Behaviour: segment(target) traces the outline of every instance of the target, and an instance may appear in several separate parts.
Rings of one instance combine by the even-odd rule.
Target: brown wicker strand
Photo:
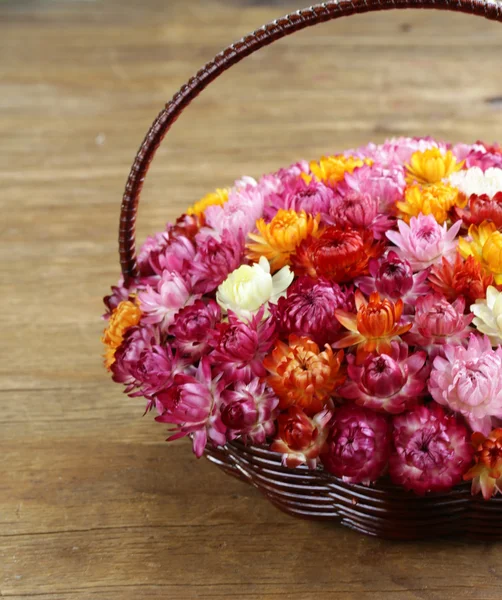
[[[173,98],[160,113],[149,130],[136,156],[127,181],[122,201],[119,234],[119,249],[121,266],[126,284],[139,275],[136,254],[135,227],[139,199],[145,178],[156,151],[166,134],[187,106],[214,80],[223,72],[249,55],[279,39],[316,24],[357,13],[383,10],[413,8],[430,8],[460,12],[481,16],[491,20],[502,21],[502,4],[497,0],[331,0],[296,12],[274,21],[262,27],[225,49],[209,62],[176,93]]]

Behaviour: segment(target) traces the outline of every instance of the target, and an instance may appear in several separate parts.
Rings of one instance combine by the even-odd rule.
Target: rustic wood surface
[[[0,435],[0,597],[19,600],[33,597],[56,600],[229,599],[294,599],[499,600],[502,596],[502,545],[447,540],[407,544],[377,541],[335,526],[298,521],[279,513],[252,489],[224,475],[206,461],[193,459],[187,442],[165,444],[165,428],[142,416],[142,403],[127,398],[101,368],[101,297],[118,277],[117,234],[120,195],[133,155],[150,123],[162,105],[192,73],[223,46],[266,21],[304,5],[297,0],[38,0],[5,0],[0,3],[1,252]],[[298,34],[262,51],[232,70],[198,99],[167,137],[145,187],[139,222],[140,239],[157,229],[208,190],[228,184],[241,174],[257,175],[292,161],[398,134],[430,134],[453,140],[502,139],[501,25],[472,17],[422,11],[355,17]]]

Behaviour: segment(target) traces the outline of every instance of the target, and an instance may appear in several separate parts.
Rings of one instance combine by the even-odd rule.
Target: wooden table
[[[0,7],[1,247],[0,442],[0,598],[71,600],[215,599],[462,599],[502,599],[502,545],[443,541],[402,544],[369,539],[336,526],[297,521],[278,512],[252,489],[224,475],[204,460],[194,460],[187,442],[165,444],[166,429],[142,415],[143,403],[127,398],[103,370],[100,357],[101,297],[119,276],[116,243],[120,196],[130,163],[148,125],[162,105],[192,73],[223,46],[274,17],[303,6],[301,1],[285,0],[126,0],[4,0]],[[393,135],[431,134],[455,141],[502,138],[501,25],[470,17],[421,11],[356,17],[301,33],[264,50],[228,73],[199,99],[166,139],[146,185],[138,225],[141,240],[206,192],[245,173],[255,176],[289,162]]]

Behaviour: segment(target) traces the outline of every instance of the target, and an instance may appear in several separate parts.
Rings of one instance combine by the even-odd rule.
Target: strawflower
[[[389,460],[389,474],[394,483],[414,492],[420,496],[428,492],[445,492],[460,482],[472,459],[472,448],[468,441],[468,432],[466,427],[457,417],[445,413],[442,407],[434,403],[429,406],[418,406],[413,410],[393,418],[393,443],[394,449]]]
[[[362,159],[350,156],[338,155],[332,156],[324,156],[317,162],[313,160],[310,164],[310,171],[315,178],[320,181],[331,187],[336,187],[337,183],[343,180],[346,173],[352,173],[355,169],[364,165],[373,165],[372,159]],[[305,181],[310,182],[312,176],[302,175]]]
[[[249,442],[259,444],[264,444],[268,438],[275,434],[275,421],[277,414],[277,408],[279,401],[271,389],[257,378],[248,383],[238,382],[233,389],[223,392],[223,407],[221,413],[221,417],[224,424],[228,429],[228,439],[234,439],[240,436],[245,443]]]
[[[486,298],[476,300],[475,304],[471,305],[471,311],[474,315],[473,323],[479,332],[488,336],[493,347],[502,344],[502,293],[493,286],[489,286],[486,291]]]
[[[474,195],[480,196],[485,195],[492,199],[498,192],[502,192],[502,168],[489,168],[484,173],[480,167],[474,167],[469,169],[461,171],[451,174],[448,180],[450,184],[458,189],[467,199]]]
[[[220,376],[212,377],[210,364],[207,358],[203,358],[200,362],[197,370],[192,374],[177,374],[174,378],[173,385],[167,390],[156,395],[156,399],[163,408],[162,414],[155,419],[159,422],[175,425],[173,434],[167,439],[174,440],[192,434],[194,452],[197,457],[201,457],[209,439],[213,444],[221,446],[227,442],[226,427],[221,419],[222,391],[226,385]]]
[[[384,250],[383,244],[375,241],[371,232],[366,230],[360,231],[334,226],[325,228],[319,237],[306,239],[299,246],[291,258],[292,268],[297,276],[308,275],[313,278],[323,277],[331,281],[340,283],[350,281],[356,277],[367,273],[369,260],[380,256]]]
[[[357,364],[361,363],[369,353],[375,352],[389,354],[391,350],[391,342],[411,329],[412,323],[405,324],[400,321],[403,309],[403,303],[401,299],[395,303],[387,299],[381,299],[378,292],[372,293],[368,301],[358,289],[355,294],[356,315],[340,309],[335,309],[335,317],[348,332],[340,335],[339,339],[332,345],[336,348],[344,348],[357,345]]]
[[[135,303],[126,300],[119,303],[117,307],[112,312],[102,336],[102,343],[106,345],[105,358],[105,366],[109,371],[115,360],[115,354],[117,349],[122,343],[125,335],[128,329],[135,326],[139,323],[141,316],[141,311]]]
[[[283,465],[292,469],[306,463],[310,469],[315,469],[319,461],[319,456],[328,435],[328,426],[333,414],[331,408],[329,407],[310,418],[305,413],[299,406],[291,406],[286,413],[280,414],[277,420],[278,426],[277,436],[271,446],[271,450],[282,454]]]
[[[263,363],[270,374],[266,380],[280,399],[280,408],[284,409],[293,406],[299,406],[309,415],[313,415],[325,407],[338,386],[344,381],[344,375],[339,371],[343,357],[343,350],[335,353],[327,343],[322,351],[317,344],[308,338],[291,335],[287,344],[281,341],[277,342],[272,352],[265,359]]]
[[[444,152],[437,148],[434,148],[423,151],[417,151],[411,157],[410,162],[407,166],[407,175],[406,179],[409,184],[417,183],[426,185],[438,183],[463,167],[463,163],[458,163],[456,158],[451,151]]]
[[[481,492],[485,500],[489,500],[490,498],[498,493],[502,493],[502,429],[500,428],[491,431],[486,437],[482,434],[476,431],[472,436],[472,442],[474,449],[475,464],[464,476],[464,480],[472,480],[472,495],[478,494]]]
[[[320,215],[313,217],[304,211],[299,212],[280,209],[270,222],[266,223],[264,219],[259,219],[256,224],[258,233],[250,233],[248,237],[252,241],[247,244],[248,252],[248,258],[255,263],[263,256],[270,262],[271,271],[274,272],[290,264],[290,257],[302,240],[310,236],[316,236],[320,219]]]
[[[445,357],[437,356],[434,360],[429,383],[429,391],[436,402],[463,416],[467,421],[472,429],[487,434],[492,430],[492,418],[502,418],[502,347],[492,351],[490,339],[486,336],[481,337],[471,334],[467,348],[460,345],[447,345],[443,347]]]
[[[391,437],[389,423],[386,417],[367,409],[350,404],[346,404],[336,409],[327,442],[321,454],[321,459],[325,470],[349,483],[361,483],[367,485],[377,480],[382,474],[387,465],[390,452]]]
[[[485,221],[478,226],[472,225],[468,229],[469,238],[459,238],[458,245],[461,254],[464,259],[470,256],[474,257],[486,271],[492,274],[497,285],[502,284],[502,232],[498,231],[495,223]]]
[[[392,342],[390,355],[369,355],[361,365],[356,365],[353,356],[348,356],[347,380],[344,385],[339,388],[338,393],[341,397],[354,401],[359,405],[380,412],[398,414],[415,406],[427,392],[426,384],[429,372],[426,364],[427,354],[423,350],[409,355],[407,344]]]
[[[216,302],[210,300],[206,303],[201,300],[196,300],[193,304],[183,308],[176,315],[173,323],[169,329],[169,335],[173,336],[173,345],[181,356],[189,357],[193,360],[197,360],[203,356],[211,347],[211,342],[216,333],[215,328],[221,317],[221,312],[219,307]]]
[[[455,222],[448,231],[446,223],[441,227],[431,214],[426,216],[421,214],[417,217],[411,217],[409,225],[398,219],[398,231],[389,231],[385,234],[389,240],[398,247],[395,250],[398,255],[409,262],[414,272],[423,270],[440,261],[442,257],[450,258],[455,254],[457,245],[456,237],[461,226],[461,221]]]
[[[411,217],[416,217],[420,214],[427,215],[432,215],[439,224],[443,224],[448,220],[451,209],[455,206],[459,206],[459,194],[457,189],[442,183],[438,183],[425,187],[418,185],[410,185],[405,191],[404,200],[398,201],[396,206],[400,212],[400,216],[406,223],[410,222]]]
[[[261,257],[259,261],[251,266],[243,265],[232,272],[218,288],[216,298],[219,305],[226,312],[230,310],[243,319],[249,319],[265,305],[266,309],[263,316],[267,316],[269,303],[275,304],[281,296],[285,294],[294,277],[288,265],[284,267],[272,276],[270,272],[270,265],[265,257]]]
[[[186,214],[190,216],[193,215],[199,216],[203,215],[207,207],[212,206],[222,206],[228,201],[230,189],[221,189],[217,188],[214,192],[210,193],[205,196],[186,211]]]

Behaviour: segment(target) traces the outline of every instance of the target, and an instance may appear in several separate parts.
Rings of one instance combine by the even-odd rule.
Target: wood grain
[[[372,540],[337,527],[294,520],[278,512],[251,489],[192,456],[187,443],[164,444],[165,430],[142,415],[143,404],[126,398],[100,367],[101,297],[118,277],[117,235],[119,202],[130,163],[145,131],[163,104],[190,75],[225,45],[270,19],[304,5],[299,1],[130,0],[8,0],[0,3],[0,133],[1,229],[0,460],[0,597],[19,600],[34,597],[51,600],[186,600],[201,598],[292,599],[501,600],[502,546],[445,541],[402,544]],[[160,227],[201,195],[244,174],[257,175],[287,163],[394,135],[430,134],[455,141],[502,138],[502,85],[499,77],[502,27],[467,16],[413,12],[355,17],[300,33],[257,54],[225,75],[196,101],[167,137],[145,187],[138,228],[140,240]]]

